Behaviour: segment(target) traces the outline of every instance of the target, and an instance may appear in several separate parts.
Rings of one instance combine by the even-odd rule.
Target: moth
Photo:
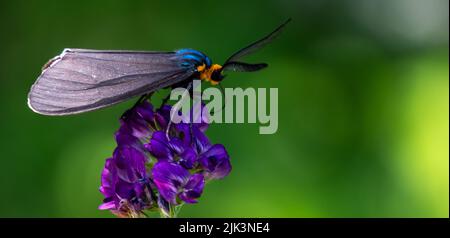
[[[171,52],[104,50],[76,49],[64,49],[61,54],[53,58],[44,65],[40,75],[32,86],[28,96],[28,105],[34,112],[45,115],[57,116],[75,114],[96,110],[122,102],[137,96],[147,95],[159,89],[170,87],[183,87],[190,88],[194,79],[204,80],[214,85],[219,84],[224,78],[224,72],[228,71],[247,72],[257,71],[267,67],[266,63],[253,64],[241,62],[241,58],[263,47],[274,39],[291,19],[290,18],[273,31],[264,37],[232,54],[222,65],[214,64],[208,56],[198,50],[190,49],[182,49]]]

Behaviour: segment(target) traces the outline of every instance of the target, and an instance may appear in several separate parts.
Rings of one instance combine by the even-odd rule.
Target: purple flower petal
[[[203,191],[204,185],[205,183],[203,175],[199,174],[195,174],[190,177],[190,178],[186,185],[184,186],[183,191],[179,196],[180,198],[181,199],[187,203],[196,203],[197,201],[196,199],[200,197]]]
[[[193,169],[197,162],[197,154],[192,148],[188,147],[179,155],[180,158],[178,162],[181,165],[187,169]]]
[[[130,183],[119,179],[115,185],[115,191],[118,198],[119,199],[123,199],[130,200],[136,196],[135,188],[133,183]]]
[[[147,147],[153,156],[160,160],[172,160],[173,157],[170,149],[168,146],[168,141],[166,136],[164,132],[162,131],[158,131],[154,132],[149,144]]]
[[[144,101],[138,105],[135,110],[136,110],[136,113],[143,119],[148,122],[152,122],[154,119],[153,106],[148,101]]]
[[[149,123],[147,122],[142,118],[135,112],[130,112],[132,113],[127,114],[125,118],[121,119],[121,126],[119,130],[126,132],[138,138],[144,138],[150,136],[151,132]]]
[[[177,138],[171,138],[167,145],[174,154],[180,154],[185,150],[185,146],[181,140]]]
[[[116,132],[115,137],[116,141],[118,145],[129,145],[138,146],[140,143],[139,139],[132,135],[127,129],[127,127],[122,127]]]
[[[198,154],[204,153],[206,151],[211,147],[211,142],[210,144],[209,140],[205,134],[199,129],[195,127],[192,127],[193,134],[194,138],[194,141],[197,151]]]
[[[117,171],[119,178],[127,182],[132,183],[136,182],[140,179],[145,177],[146,172],[145,167],[145,163],[147,159],[143,153],[139,150],[131,146],[118,146],[114,152],[113,158],[114,158]]]
[[[205,169],[207,177],[213,179],[220,179],[226,176],[230,173],[231,169],[231,165],[229,160],[229,156],[225,148],[220,144],[214,144],[209,150],[204,153],[200,155],[199,161],[203,168]]]
[[[164,161],[158,161],[154,166],[152,172],[153,176],[153,180],[159,191],[161,196],[166,200],[173,204],[177,204],[176,199],[177,194],[179,189],[185,184],[186,184],[188,180],[190,175],[188,171],[181,166],[180,165]]]
[[[101,204],[98,208],[100,210],[108,210],[115,209],[116,207],[116,203],[113,201],[109,201],[111,202],[106,202]]]
[[[176,130],[178,131],[178,135],[179,137],[183,142],[186,146],[190,146],[192,144],[191,141],[192,139],[190,125],[185,123],[178,123],[180,124],[175,124]]]
[[[187,145],[182,142],[179,138],[172,138],[168,141],[165,133],[161,131],[158,131],[154,133],[152,138],[149,144],[145,146],[151,153],[154,156],[160,161],[176,162],[180,164],[187,169],[192,169],[197,160],[197,155],[194,150]]]
[[[129,146],[120,146],[115,150],[113,158],[108,159],[106,160],[104,169],[102,172],[100,192],[106,197],[103,202],[99,207],[100,210],[109,209],[114,213],[121,216],[127,216],[131,214],[136,214],[143,209],[151,206],[152,202],[151,194],[148,193],[146,189],[146,184],[140,181],[146,181],[145,157],[140,151],[133,147]],[[126,207],[122,206],[126,203]]]
[[[172,107],[169,105],[164,105],[156,111],[155,115],[155,119],[159,125],[160,127],[160,129],[165,129],[167,126],[170,119],[170,112]]]
[[[117,180],[117,174],[116,172],[114,160],[110,158],[106,160],[104,169],[103,170],[101,176],[101,181],[100,192],[105,196],[105,200],[109,199],[115,196],[115,194],[114,187]]]
[[[153,106],[146,101],[144,101],[139,104],[128,110],[123,114],[120,120],[121,124],[121,128],[118,130],[123,133],[127,133],[136,137],[140,139],[144,138],[148,138],[151,134],[154,126],[154,121]]]

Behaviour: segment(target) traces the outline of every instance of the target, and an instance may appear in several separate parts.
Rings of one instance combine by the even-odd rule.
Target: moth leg
[[[153,94],[153,92],[149,93],[142,95],[134,105],[133,108],[134,108],[141,103],[149,99]]]
[[[153,92],[149,93],[148,93],[141,96],[140,97],[133,106],[124,113],[121,117],[123,120],[128,114],[128,112],[132,111],[141,103],[150,98],[153,94]]]

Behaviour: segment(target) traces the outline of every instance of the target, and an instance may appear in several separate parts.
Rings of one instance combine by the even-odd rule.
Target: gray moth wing
[[[112,105],[126,100],[130,98],[154,91],[182,81],[190,77],[195,72],[181,68],[176,59],[174,52],[123,51],[74,49],[65,49],[61,54],[53,58],[44,66],[41,74],[33,85],[28,95],[28,105],[34,112],[45,115],[64,115],[75,114],[94,110]]]

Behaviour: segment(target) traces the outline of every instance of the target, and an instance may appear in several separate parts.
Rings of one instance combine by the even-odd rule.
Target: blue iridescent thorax
[[[193,49],[181,49],[175,52],[177,57],[180,61],[180,65],[184,68],[196,68],[201,65],[205,64],[207,66],[205,67],[210,67],[212,63],[211,59],[207,56],[201,52]]]

